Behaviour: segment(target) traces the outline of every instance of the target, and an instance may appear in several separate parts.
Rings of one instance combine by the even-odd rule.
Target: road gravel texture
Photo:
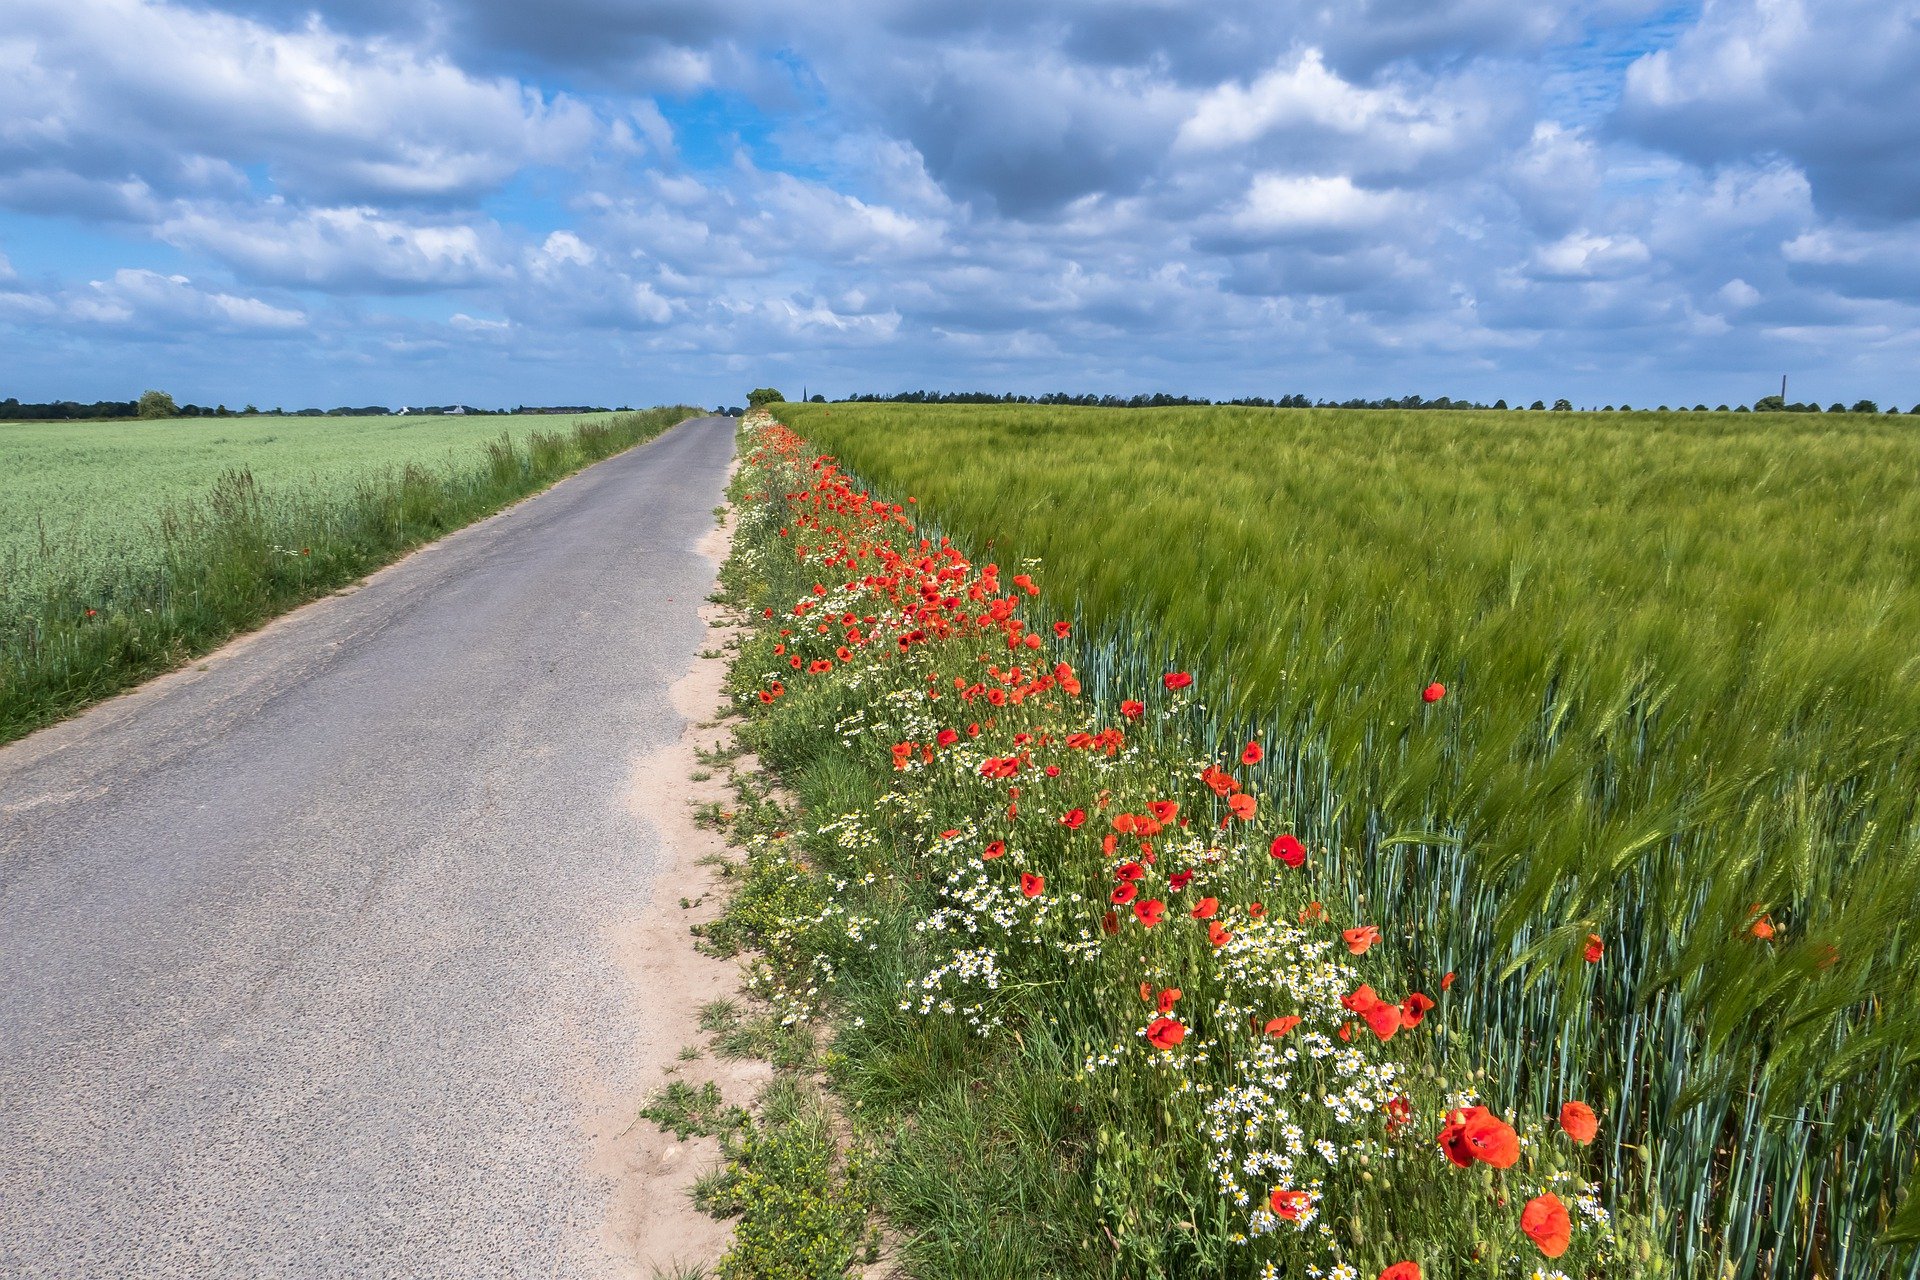
[[[607,1179],[593,1171],[583,1108],[626,1089],[645,1018],[612,940],[616,924],[671,909],[679,889],[655,879],[663,861],[661,831],[631,799],[636,787],[672,804],[682,780],[634,775],[681,738],[685,720],[666,695],[708,639],[698,610],[716,567],[695,545],[712,530],[735,437],[731,419],[694,420],[241,640],[201,663],[0,751],[0,1275],[8,1277],[595,1277],[627,1271],[606,1247]]]

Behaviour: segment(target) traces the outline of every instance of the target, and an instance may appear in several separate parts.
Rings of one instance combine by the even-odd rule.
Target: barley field
[[[1912,918],[1920,880],[1920,432],[1904,419],[1762,415],[785,405],[779,417],[873,488],[1002,564],[1043,563],[1053,609],[1092,645],[1088,688],[1104,697],[1189,667],[1219,694],[1194,714],[1220,751],[1251,733],[1277,747],[1272,799],[1326,858],[1349,900],[1409,928],[1419,969],[1457,974],[1464,1017],[1501,1095],[1542,1108],[1571,1088],[1619,1117],[1604,1181],[1651,1212],[1685,1274],[1851,1277],[1914,1274],[1919,1262],[1882,1245],[1914,1234],[1920,1035],[1902,1005],[1920,981]]]

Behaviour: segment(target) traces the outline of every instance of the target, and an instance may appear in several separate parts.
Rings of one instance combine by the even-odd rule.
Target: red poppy
[[[1192,918],[1200,920],[1211,920],[1217,913],[1219,905],[1217,898],[1209,896],[1201,899],[1194,907],[1191,912]]]
[[[1209,921],[1208,928],[1208,936],[1210,944],[1216,947],[1224,946],[1233,937],[1232,933],[1221,926],[1218,921]]]
[[[1250,821],[1256,812],[1257,802],[1254,797],[1243,792],[1234,795],[1229,799],[1228,806],[1233,816],[1243,821]]]
[[[1391,1265],[1380,1273],[1378,1280],[1422,1280],[1422,1273],[1418,1263],[1411,1261],[1402,1261]]]
[[[1177,691],[1189,687],[1193,684],[1193,677],[1187,672],[1171,672],[1163,676],[1163,685],[1169,691]]]
[[[1006,851],[1006,842],[996,840],[988,844],[982,851],[982,859],[987,860],[993,860],[1002,857]]]
[[[1566,1252],[1570,1244],[1571,1224],[1568,1212],[1563,1203],[1552,1193],[1544,1193],[1528,1202],[1522,1212],[1520,1222],[1522,1230],[1547,1258],[1558,1258]]]
[[[1039,896],[1045,890],[1045,881],[1043,876],[1024,872],[1020,875],[1020,885],[1022,893],[1027,897],[1031,898]]]
[[[774,700],[772,694],[765,690],[758,691],[758,699],[764,704],[769,704]]]
[[[1381,1041],[1390,1040],[1400,1027],[1402,1020],[1402,1012],[1398,1006],[1382,1001],[1367,1011],[1364,1016],[1370,1028]]]
[[[1110,857],[1114,855],[1117,847],[1117,837],[1110,833],[1102,838],[1102,851],[1104,856]]]
[[[1125,905],[1132,902],[1138,895],[1138,886],[1131,882],[1124,881],[1117,885],[1110,895],[1110,901],[1115,905]]]
[[[1282,1037],[1301,1023],[1302,1019],[1294,1015],[1285,1015],[1271,1019],[1265,1024],[1264,1033],[1269,1036],[1276,1038]]]
[[[1144,927],[1152,928],[1165,918],[1165,903],[1156,898],[1142,900],[1134,904],[1134,912]]]
[[[1177,1020],[1163,1016],[1156,1018],[1147,1025],[1146,1038],[1155,1047],[1162,1050],[1170,1050],[1179,1045],[1185,1038],[1186,1028]]]
[[[1315,901],[1310,903],[1298,913],[1298,919],[1300,923],[1316,922],[1325,919],[1324,909],[1321,903]]]
[[[1071,630],[1071,624],[1065,621],[1056,621],[1053,625],[1053,630],[1056,637],[1063,639],[1067,637]]]
[[[1387,1117],[1387,1127],[1389,1134],[1396,1134],[1410,1125],[1413,1115],[1411,1101],[1403,1096],[1395,1096],[1388,1101],[1385,1108]]]
[[[1120,712],[1126,719],[1137,719],[1143,715],[1145,710],[1144,704],[1138,701],[1126,700],[1120,704]]]
[[[1423,701],[1430,704],[1440,701],[1446,694],[1446,689],[1443,684],[1436,682],[1428,685],[1422,692]]]
[[[1296,1190],[1276,1189],[1270,1196],[1270,1208],[1277,1217],[1289,1221],[1297,1221],[1302,1211],[1311,1206],[1311,1196],[1308,1192]]]
[[[1604,944],[1600,935],[1589,933],[1583,955],[1585,962],[1589,964],[1597,963],[1602,957],[1604,953]]]
[[[1364,954],[1372,945],[1380,940],[1381,934],[1377,926],[1365,925],[1343,930],[1343,938],[1351,953],[1355,955]]]
[[[1475,1108],[1480,1113],[1469,1118],[1464,1126],[1464,1141],[1477,1159],[1493,1167],[1503,1169],[1511,1167],[1518,1160],[1519,1150],[1517,1134],[1509,1125],[1483,1108]]]
[[[1404,1025],[1411,1028],[1419,1025],[1428,1011],[1434,1007],[1434,1002],[1423,993],[1415,992],[1408,996],[1401,1006],[1402,1018]]]
[[[1102,932],[1110,936],[1115,935],[1119,932],[1119,923],[1117,913],[1109,909],[1103,915],[1101,921]]]
[[[1306,853],[1304,845],[1292,834],[1283,834],[1275,839],[1270,846],[1270,856],[1281,861],[1291,868],[1298,868],[1304,864]]]
[[[1160,992],[1155,1003],[1159,1012],[1164,1015],[1169,1013],[1183,994],[1180,988],[1170,987]]]
[[[1060,824],[1071,829],[1078,829],[1085,824],[1087,814],[1083,809],[1075,808],[1060,817]]]
[[[1124,881],[1137,881],[1143,878],[1146,873],[1145,867],[1139,861],[1130,861],[1117,866],[1114,870],[1115,878]]]
[[[1264,756],[1264,750],[1258,742],[1249,742],[1242,751],[1240,759],[1243,764],[1249,766],[1259,764]]]
[[[1448,971],[1441,979],[1440,986],[1443,992],[1449,990],[1456,980],[1456,974],[1452,971]]]
[[[1591,1144],[1597,1133],[1597,1116],[1587,1104],[1577,1101],[1569,1101],[1562,1106],[1559,1115],[1559,1122],[1562,1129],[1573,1141],[1582,1145]]]
[[[1261,903],[1256,901],[1249,904],[1247,908],[1247,913],[1250,919],[1259,919],[1264,917],[1265,911],[1265,906]]]
[[[1193,879],[1194,872],[1190,869],[1175,873],[1168,877],[1169,888],[1176,891],[1184,889]]]
[[[948,728],[939,731],[936,737],[937,744],[942,747],[952,746],[959,741],[959,733],[955,730]]]
[[[1154,820],[1162,824],[1173,822],[1178,816],[1179,806],[1177,802],[1165,800],[1149,801],[1147,807]]]
[[[87,608],[84,615],[90,618],[97,616],[97,611],[92,608]]]

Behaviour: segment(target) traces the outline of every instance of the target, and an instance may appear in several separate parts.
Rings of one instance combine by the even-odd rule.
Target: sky
[[[319,7],[292,0],[8,0],[0,9],[0,398],[126,399],[155,386],[184,402],[273,405],[742,402],[752,386],[840,395],[913,389],[1458,398],[1638,405],[1752,402],[1790,374],[1789,398],[1912,404],[1920,381],[1920,0],[834,0],[339,0]]]

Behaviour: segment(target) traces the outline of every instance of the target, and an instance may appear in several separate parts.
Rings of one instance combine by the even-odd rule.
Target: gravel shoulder
[[[689,1038],[676,1032],[720,970],[688,976],[664,948],[688,953],[682,898],[698,852],[675,834],[687,799],[678,757],[699,689],[670,695],[714,640],[700,609],[718,568],[713,523],[734,441],[731,420],[703,418],[603,463],[133,693],[0,751],[0,1224],[0,1273],[12,1276],[644,1276],[655,1259],[701,1260],[711,1239],[678,1254],[630,1212],[674,1160],[614,1133]]]

